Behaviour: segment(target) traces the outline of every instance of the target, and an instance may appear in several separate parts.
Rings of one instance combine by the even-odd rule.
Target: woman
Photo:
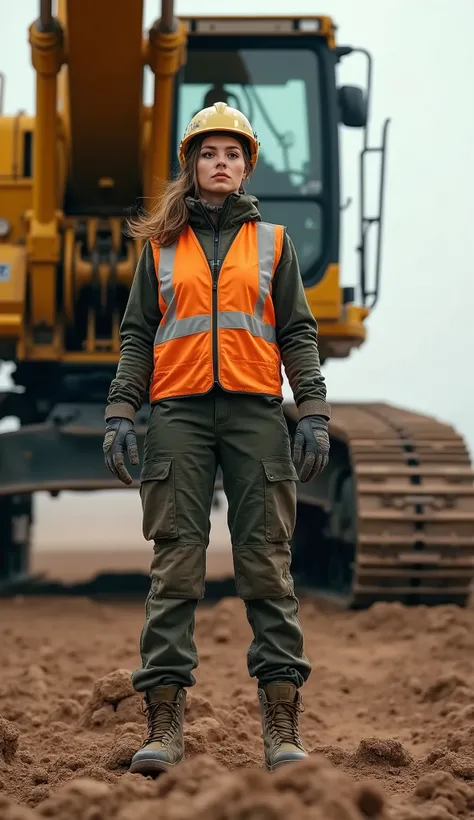
[[[269,769],[307,756],[299,736],[300,688],[310,675],[290,570],[290,546],[296,515],[296,480],[309,481],[326,466],[329,450],[328,423],[330,412],[319,360],[316,324],[308,308],[293,245],[283,227],[262,222],[255,198],[244,193],[243,181],[249,177],[257,161],[259,143],[245,115],[221,102],[196,113],[188,126],[179,149],[180,175],[170,184],[150,215],[131,223],[131,233],[146,240],[134,278],[121,327],[121,357],[108,396],[104,450],[108,468],[126,485],[132,481],[123,463],[126,449],[132,464],[138,464],[134,419],[148,388],[151,406],[140,484],[144,537],[154,542],[150,592],[146,601],[146,618],[140,641],[142,667],[131,676],[136,691],[144,693],[149,729],[147,740],[131,761],[131,771],[149,774],[171,768],[183,760],[183,725],[186,688],[194,684],[198,658],[193,636],[196,605],[204,595],[205,562],[216,468],[221,465],[226,496],[237,592],[243,600],[254,637],[248,652],[248,671],[257,681],[263,728],[265,766]],[[282,362],[300,412],[292,462],[288,432],[282,409]]]

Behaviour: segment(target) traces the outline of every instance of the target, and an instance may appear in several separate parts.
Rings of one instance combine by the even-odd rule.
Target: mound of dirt
[[[245,656],[252,638],[242,601],[227,598],[214,606],[200,605],[197,615],[196,638],[200,658],[195,687],[188,691],[185,730],[186,762],[157,781],[128,773],[130,759],[145,737],[146,722],[141,699],[131,687],[130,672],[139,665],[138,641],[143,622],[143,604],[104,604],[82,599],[22,599],[0,602],[0,820],[32,820],[39,817],[73,820],[148,820],[153,816],[166,820],[277,820],[294,816],[301,820],[466,820],[474,815],[474,655],[469,649],[474,631],[474,611],[452,607],[407,609],[397,604],[380,604],[363,613],[341,612],[313,601],[301,603],[300,617],[305,633],[305,647],[314,671],[303,690],[302,736],[310,754],[309,759],[270,775],[262,769],[263,747],[255,681],[249,680]]]
[[[0,759],[5,763],[11,763],[18,749],[19,733],[17,729],[13,723],[0,716]]]
[[[34,813],[25,813],[25,818],[42,816],[59,820],[81,820],[86,817],[99,817],[103,820],[147,820],[151,817],[158,817],[162,820],[187,820],[192,817],[196,820],[242,820],[249,818],[261,818],[265,820],[285,820],[292,816],[307,820],[360,820],[383,817],[383,797],[376,786],[355,784],[338,772],[324,759],[312,758],[293,771],[280,771],[273,778],[260,771],[249,770],[230,772],[209,756],[203,755],[186,762],[175,772],[166,775],[155,782],[127,774],[113,787],[90,778],[80,778],[67,783],[38,805]],[[5,806],[6,816],[13,820],[13,810],[19,809],[11,804]]]

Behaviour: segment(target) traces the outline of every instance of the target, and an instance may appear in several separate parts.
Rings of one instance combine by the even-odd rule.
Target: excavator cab
[[[303,278],[310,278],[321,256],[322,242],[323,143],[322,139],[320,93],[318,86],[317,56],[307,49],[299,49],[292,58],[283,48],[239,48],[212,53],[209,47],[189,50],[188,60],[178,81],[176,116],[177,134],[182,133],[187,122],[196,111],[219,100],[227,102],[245,113],[256,131],[261,143],[258,164],[246,189],[260,200],[263,219],[281,224],[286,224],[299,249]],[[214,80],[216,63],[220,66],[218,84]]]

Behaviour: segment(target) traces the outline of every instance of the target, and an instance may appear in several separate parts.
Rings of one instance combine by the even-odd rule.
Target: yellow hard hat
[[[229,106],[224,102],[217,102],[209,107],[203,109],[196,114],[187,125],[179,147],[178,157],[181,167],[184,163],[187,147],[192,139],[199,134],[218,131],[228,132],[242,135],[248,139],[250,146],[252,169],[256,164],[260,145],[249,121],[245,115],[237,109]]]

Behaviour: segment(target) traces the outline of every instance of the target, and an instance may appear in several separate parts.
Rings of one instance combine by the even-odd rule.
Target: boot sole
[[[269,772],[273,772],[282,767],[290,764],[299,762],[304,758],[301,758],[297,760],[293,759],[294,760],[283,760],[271,766],[265,764],[265,769]]]
[[[271,766],[265,764],[265,767],[268,772],[273,772],[282,767],[283,766],[287,765],[289,761],[282,761],[278,763]]]
[[[151,760],[143,760],[132,763],[129,768],[129,773],[138,773],[147,776],[154,776],[166,772],[180,764],[185,758],[181,758],[173,763],[168,763],[164,761],[149,759]]]

